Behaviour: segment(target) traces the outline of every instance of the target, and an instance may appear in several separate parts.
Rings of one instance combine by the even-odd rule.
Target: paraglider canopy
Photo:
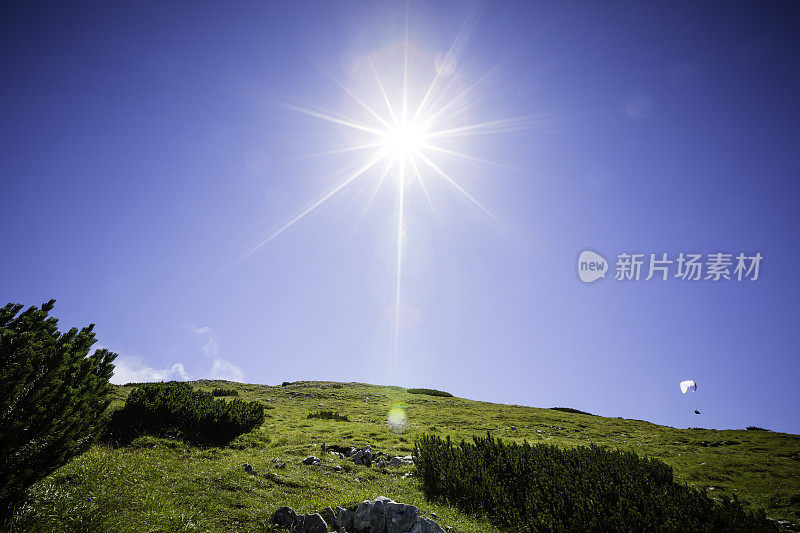
[[[693,380],[685,380],[680,383],[681,392],[685,394],[689,391],[696,392],[697,388],[697,383]]]

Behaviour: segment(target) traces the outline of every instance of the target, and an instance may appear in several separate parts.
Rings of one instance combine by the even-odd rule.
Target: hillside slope
[[[262,401],[267,408],[264,426],[236,439],[229,447],[202,449],[172,440],[143,437],[120,449],[97,445],[35,486],[33,503],[17,517],[18,528],[48,530],[62,522],[64,531],[81,524],[80,530],[177,531],[238,531],[267,530],[272,511],[285,504],[303,512],[319,510],[329,505],[350,504],[382,495],[417,506],[426,514],[436,513],[439,523],[463,532],[495,531],[487,521],[464,515],[450,506],[427,503],[409,466],[383,470],[359,465],[321,452],[321,445],[370,446],[393,455],[410,455],[416,438],[427,432],[459,439],[489,432],[504,439],[573,446],[594,442],[660,459],[674,467],[677,479],[709,491],[709,495],[725,494],[765,509],[769,517],[800,522],[800,436],[756,430],[680,430],[641,421],[604,417],[547,409],[478,402],[470,400],[408,393],[406,389],[353,383],[297,382],[277,387],[202,380],[190,384],[207,391],[219,387],[238,390],[241,399]],[[308,418],[308,414],[324,410],[348,416],[349,421]],[[134,386],[116,386],[114,404],[120,406]],[[322,458],[322,466],[303,466],[302,459],[312,454]],[[242,465],[251,464],[257,475],[247,474]],[[386,420],[391,409],[393,426]]]

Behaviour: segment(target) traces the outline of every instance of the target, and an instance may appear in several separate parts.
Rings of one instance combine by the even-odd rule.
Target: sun
[[[372,180],[372,193],[364,210],[365,214],[389,176],[393,177],[396,202],[393,239],[396,257],[394,277],[394,341],[392,353],[392,369],[397,365],[404,250],[408,243],[405,219],[406,197],[416,184],[434,215],[438,216],[426,183],[436,180],[448,187],[459,197],[500,227],[505,226],[447,170],[447,162],[455,159],[503,168],[502,164],[453,148],[466,138],[522,130],[537,124],[535,116],[517,116],[486,121],[470,121],[470,111],[483,100],[495,69],[474,80],[461,77],[458,66],[472,24],[466,24],[442,59],[424,59],[417,72],[424,72],[423,80],[411,75],[407,21],[405,39],[399,43],[399,57],[392,55],[395,48],[389,47],[387,58],[377,53],[364,55],[359,64],[362,84],[346,84],[319,67],[348,97],[356,112],[345,114],[285,103],[284,107],[316,119],[336,129],[333,138],[345,143],[338,148],[308,157],[351,154],[351,164],[334,173],[338,182],[236,261],[241,261],[287,230],[355,181],[361,179]]]
[[[387,156],[400,160],[413,158],[419,155],[426,144],[426,132],[422,125],[416,121],[408,121],[404,119],[400,119],[380,133],[380,143],[384,150]]]

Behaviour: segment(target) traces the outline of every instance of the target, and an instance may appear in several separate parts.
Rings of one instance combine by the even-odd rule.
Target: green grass
[[[232,396],[238,396],[238,392],[236,389],[222,388],[214,388],[212,392],[213,396],[217,397]]]
[[[736,496],[748,506],[763,507],[769,517],[800,522],[800,436],[767,431],[675,429],[645,422],[546,409],[478,402],[457,398],[412,394],[403,388],[350,383],[296,382],[277,387],[203,380],[191,384],[209,392],[218,387],[237,390],[242,401],[256,400],[268,407],[263,425],[222,448],[202,448],[171,440],[143,436],[121,449],[98,444],[33,487],[30,504],[17,515],[15,531],[73,531],[69,524],[82,524],[81,531],[269,531],[269,518],[277,507],[288,504],[300,512],[316,511],[329,505],[354,503],[381,495],[419,506],[424,514],[437,513],[439,524],[452,526],[457,533],[497,531],[486,520],[466,515],[447,504],[426,502],[415,477],[402,478],[402,474],[415,471],[411,466],[381,471],[321,453],[320,444],[365,445],[396,455],[412,454],[415,440],[435,427],[434,434],[458,441],[489,432],[508,441],[542,442],[564,446],[599,444],[663,460],[674,468],[677,480],[707,491],[710,496]],[[406,426],[402,429],[387,425],[386,415],[393,404],[405,404]],[[310,411],[331,410],[349,418],[348,422],[307,418]],[[134,386],[117,386],[112,407],[120,407]],[[312,453],[324,460],[321,467],[302,466],[301,460]],[[243,463],[251,463],[259,475],[253,476],[244,472]],[[275,468],[273,458],[286,462],[286,468]]]

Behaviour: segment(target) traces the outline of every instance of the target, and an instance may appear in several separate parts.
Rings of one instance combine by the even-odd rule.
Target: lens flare
[[[401,430],[405,428],[407,419],[405,411],[406,404],[402,403],[394,403],[390,408],[387,417],[387,423],[392,429]]]

